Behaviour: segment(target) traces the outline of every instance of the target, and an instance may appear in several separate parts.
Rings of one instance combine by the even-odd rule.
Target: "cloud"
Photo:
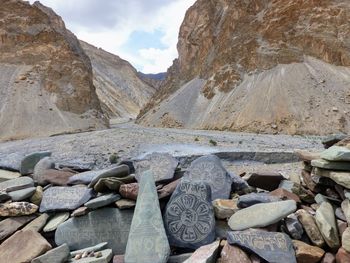
[[[155,73],[165,71],[172,64],[172,60],[177,57],[177,51],[176,47],[179,28],[183,20],[185,12],[196,0],[99,0],[77,0],[73,1],[51,0],[41,0],[42,3],[54,9],[59,15],[63,17],[67,27],[78,36],[78,38],[117,55],[129,61],[139,70],[146,73]],[[156,36],[160,39],[154,42],[154,47],[149,44],[150,40]],[[143,32],[139,38],[135,38],[135,32]],[[138,41],[137,46],[129,42],[132,41]],[[133,46],[138,48],[132,49]]]

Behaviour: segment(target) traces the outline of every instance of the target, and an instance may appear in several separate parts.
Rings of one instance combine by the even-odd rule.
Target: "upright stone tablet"
[[[178,164],[178,160],[171,155],[167,153],[153,153],[145,156],[143,159],[134,161],[135,172],[135,176],[138,182],[140,178],[144,172],[150,170],[154,176],[154,180],[157,182],[159,181],[172,179],[174,175],[176,168]]]
[[[66,243],[69,247],[71,251],[93,246],[103,242],[108,242],[108,248],[112,249],[114,254],[124,254],[128,237],[133,214],[133,210],[120,210],[116,208],[103,208],[91,212],[84,216],[71,218],[65,222],[59,225],[55,233],[55,244],[60,245]]]
[[[231,188],[232,180],[229,174],[223,166],[220,160],[217,156],[213,155],[207,155],[199,158],[192,162],[189,168],[184,177],[192,181],[200,181],[208,183],[211,188],[211,194],[212,200],[219,199],[228,199],[230,194]]]
[[[197,249],[201,246],[212,243],[215,238],[215,224],[214,211],[211,202],[211,191],[209,185],[203,182],[194,182],[182,179],[170,199],[167,205],[164,217],[164,222],[170,244],[174,246]]]
[[[142,174],[140,178],[140,189],[132,222],[125,254],[125,263],[136,263],[143,262],[162,263],[166,263],[170,253],[170,248],[165,231],[159,204],[157,192],[152,172],[148,171]]]

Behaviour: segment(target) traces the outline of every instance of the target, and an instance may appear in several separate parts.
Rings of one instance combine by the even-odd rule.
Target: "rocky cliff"
[[[27,2],[19,0],[2,0],[0,8],[0,140],[16,139],[28,137],[33,137],[95,129],[106,127],[106,122],[102,114],[101,107],[94,88],[92,76],[92,67],[89,59],[85,54],[75,36],[65,28],[64,21],[50,9],[37,2],[31,5]]]
[[[257,132],[300,134],[324,134],[336,132],[350,132],[349,114],[350,110],[350,2],[346,0],[220,0],[198,0],[187,12],[180,30],[178,45],[179,57],[168,71],[167,80],[150,104],[144,109],[139,119],[140,123],[152,126],[170,126],[194,128]]]
[[[93,69],[93,80],[99,100],[101,101],[102,108],[106,115],[111,118],[134,119],[139,113],[141,108],[145,106],[156,91],[152,84],[141,79],[136,71],[129,62],[126,61],[117,56],[82,41],[81,40],[81,45],[88,56],[90,57]]]

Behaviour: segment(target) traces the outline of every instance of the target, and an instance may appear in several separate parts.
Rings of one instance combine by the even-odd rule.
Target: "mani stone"
[[[250,193],[240,196],[239,195],[237,206],[240,208],[246,208],[253,205],[261,203],[267,203],[280,201],[280,199],[278,197],[272,196],[267,193]]]
[[[31,261],[31,263],[59,263],[66,262],[70,254],[70,252],[68,246],[65,244],[62,245],[51,250],[50,250],[43,255],[36,258]]]
[[[84,216],[71,218],[59,226],[58,227],[55,233],[55,241],[58,246],[65,243],[69,246],[70,250],[77,250],[92,246],[102,242],[108,242],[108,248],[112,249],[114,254],[124,254],[133,213],[133,210],[125,210],[121,211],[116,208],[103,208],[91,212]]]
[[[196,249],[202,246],[213,242],[215,238],[215,220],[213,208],[211,202],[211,190],[208,184],[204,182],[195,182],[182,179],[176,188],[166,207],[164,218],[164,222],[170,244],[174,246],[188,248]]]
[[[29,187],[31,188],[27,188],[20,190],[9,192],[8,194],[10,197],[12,201],[21,201],[30,197],[35,193],[36,189],[35,187]]]
[[[211,190],[211,196],[212,200],[219,199],[228,199],[231,191],[232,179],[229,174],[223,166],[220,160],[217,156],[213,155],[206,155],[208,156],[203,156],[193,161],[184,176],[187,180],[194,181],[206,182],[210,186]]]
[[[211,263],[215,263],[216,261],[217,256],[219,248],[220,242],[221,241],[215,241],[214,243],[207,245],[203,246],[199,248],[192,254],[190,258],[189,258],[185,261],[182,263],[191,263],[196,262]]]
[[[44,191],[42,200],[40,206],[40,212],[59,211],[65,211],[74,210],[79,207],[85,203],[93,197],[93,190],[85,187],[51,187]]]
[[[350,171],[350,162],[338,162],[328,161],[323,159],[319,159],[317,160],[313,160],[311,163],[312,166],[315,167],[332,170],[337,170]]]
[[[38,233],[30,230],[24,231],[21,230],[16,232],[16,233],[6,240],[0,245],[0,253],[1,257],[0,258],[1,262],[21,263],[25,262],[29,262],[33,259],[43,254],[47,251],[51,249],[51,245]]]
[[[227,240],[230,245],[237,245],[243,249],[258,255],[260,257],[270,263],[279,263],[283,261],[285,263],[296,263],[295,253],[291,239],[287,235],[283,233],[275,232],[255,231],[249,230],[251,231],[236,231],[228,232]]]
[[[321,153],[320,157],[323,159],[330,161],[350,161],[350,149],[349,149],[345,147],[335,146],[333,146],[329,148]]]
[[[26,175],[31,174],[34,172],[34,168],[37,163],[42,159],[45,157],[47,157],[51,156],[52,153],[50,152],[35,152],[37,153],[33,153],[24,157],[21,162],[20,172],[22,175]]]
[[[293,200],[288,200],[286,201],[273,202],[269,203],[257,204],[243,209],[238,211],[229,218],[228,224],[232,230],[244,230],[249,228],[260,227],[265,227],[270,225],[276,223],[290,214],[296,211],[296,202]]]
[[[135,169],[135,176],[137,181],[139,182],[141,177],[145,171],[150,170],[155,177],[156,182],[173,179],[175,171],[178,164],[178,160],[171,155],[167,153],[155,153],[157,152],[146,155],[142,160],[136,160],[133,162]]]
[[[170,249],[164,226],[154,179],[152,171],[145,171],[141,176],[139,180],[140,187],[133,218],[132,221],[129,235],[125,255],[125,263],[151,262],[154,263],[166,263],[170,253]]]
[[[59,225],[66,221],[69,217],[69,212],[65,212],[63,213],[59,213],[55,215],[48,221],[43,230],[44,232],[48,232],[56,230]]]
[[[338,184],[348,189],[350,189],[350,172],[337,171],[333,171],[317,168],[316,169],[315,167],[314,172],[316,175],[329,178],[336,182]]]
[[[34,213],[38,210],[38,206],[35,205],[27,202],[11,202],[13,203],[8,203],[0,204],[0,217],[12,217],[17,216],[30,215]]]
[[[49,217],[49,215],[45,213],[43,214],[42,214],[38,217],[25,226],[22,230],[32,230],[38,232],[40,232],[42,230],[46,223]]]
[[[35,216],[31,215],[29,216],[25,216],[13,218],[8,218],[1,221],[0,222],[0,241],[4,240],[5,239],[11,235],[20,228],[27,223],[35,218]]]
[[[262,189],[269,191],[273,191],[273,190],[277,189],[281,181],[285,179],[281,174],[277,173],[254,173],[250,175],[250,176],[247,180],[247,182],[250,186]]]
[[[19,177],[15,179],[8,180],[1,183],[0,184],[0,191],[7,191],[7,192],[24,189],[29,187],[33,187],[34,186],[34,182],[32,178],[25,176],[21,177]]]
[[[91,209],[96,209],[101,207],[106,206],[112,203],[113,203],[121,198],[119,194],[115,194],[111,193],[109,194],[103,195],[96,198],[92,199],[86,203],[85,202],[85,206]]]
[[[8,180],[15,179],[21,176],[21,174],[17,172],[8,171],[6,170],[1,170],[0,168],[0,183]]]
[[[298,263],[315,263],[320,262],[321,259],[325,253],[325,251],[324,250],[320,248],[315,246],[311,246],[301,241],[297,240],[292,240],[295,251],[297,260]]]
[[[331,249],[335,249],[339,248],[340,244],[336,220],[335,217],[333,208],[331,204],[327,202],[324,202],[320,204],[320,206],[316,211],[315,220],[316,218],[316,223],[323,237],[327,244]]]
[[[97,253],[95,253],[95,256],[91,257],[87,257],[79,259],[73,259],[69,262],[75,263],[73,262],[80,263],[110,263],[111,260],[113,256],[113,253],[111,249],[107,249],[97,252],[100,253],[100,256],[96,256]]]

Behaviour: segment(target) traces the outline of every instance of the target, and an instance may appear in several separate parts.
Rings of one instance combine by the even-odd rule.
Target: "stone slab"
[[[8,194],[10,197],[12,201],[21,201],[31,197],[34,193],[35,193],[36,189],[35,187],[30,187],[28,188],[27,188],[15,191],[9,192]]]
[[[15,179],[21,176],[21,174],[20,173],[11,171],[5,170],[0,169],[0,183],[8,180]]]
[[[68,246],[65,244],[62,245],[51,250],[50,250],[43,255],[40,256],[32,260],[31,263],[58,263],[67,262],[65,261],[69,258],[70,252]]]
[[[50,157],[52,153],[47,151],[43,152],[38,152],[30,154],[24,157],[21,161],[20,172],[22,175],[26,175],[31,174],[34,172],[34,168],[37,163],[43,158],[46,157]]]
[[[35,217],[34,215],[30,215],[28,216],[24,216],[12,218],[8,218],[1,221],[0,222],[0,241],[4,240],[5,239],[11,235],[20,228],[27,223],[34,219]]]
[[[79,260],[72,259],[69,261],[67,262],[86,263],[110,263],[113,257],[113,253],[111,249],[106,249],[96,253],[100,253],[100,256],[89,257],[78,259]]]
[[[15,179],[8,180],[0,183],[0,191],[4,191],[8,192],[12,191],[19,190],[30,187],[32,187],[34,186],[34,182],[32,178],[25,176],[21,177],[19,177]]]
[[[350,171],[350,162],[333,162],[322,159],[316,159],[318,160],[313,160],[311,163],[312,166],[315,167],[332,170],[337,170]]]
[[[70,215],[69,212],[63,212],[65,213],[60,213],[56,214],[51,218],[50,219],[46,224],[43,230],[44,232],[48,232],[56,230],[58,226],[64,222],[68,219]]]
[[[329,148],[321,153],[320,156],[323,159],[330,161],[350,161],[350,149],[349,149],[345,147],[335,146],[333,146]]]
[[[121,198],[122,197],[118,194],[116,194],[110,193],[112,194],[108,194],[100,196],[96,198],[92,199],[86,203],[84,205],[90,209],[96,209],[101,207],[106,206],[115,202]]]

